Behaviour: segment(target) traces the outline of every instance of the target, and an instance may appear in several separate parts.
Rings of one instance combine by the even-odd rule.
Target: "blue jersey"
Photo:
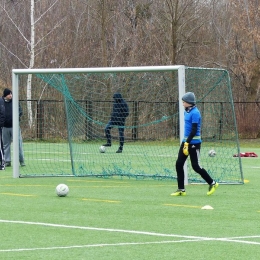
[[[185,111],[184,114],[184,119],[185,123],[184,128],[184,137],[183,142],[185,142],[192,130],[192,125],[193,123],[197,123],[197,131],[195,135],[191,141],[190,144],[197,144],[202,142],[200,134],[201,128],[201,116],[200,112],[196,106],[190,109],[189,112]]]

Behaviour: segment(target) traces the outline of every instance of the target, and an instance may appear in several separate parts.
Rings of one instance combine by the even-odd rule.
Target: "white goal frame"
[[[170,66],[150,66],[128,67],[115,67],[93,68],[70,68],[36,69],[12,69],[12,75],[13,109],[13,177],[18,179],[20,175],[19,164],[19,75],[24,74],[46,74],[50,73],[55,74],[82,73],[104,73],[127,72],[149,72],[172,71],[178,71],[178,81],[179,103],[180,137],[180,142],[181,144],[184,134],[184,108],[182,102],[182,97],[185,93],[185,65],[174,65]],[[184,167],[185,175],[185,184],[188,184],[187,164],[186,162]]]

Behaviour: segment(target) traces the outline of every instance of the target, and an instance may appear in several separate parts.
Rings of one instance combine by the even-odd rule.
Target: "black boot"
[[[121,145],[116,152],[117,153],[122,153],[123,149],[123,147]]]

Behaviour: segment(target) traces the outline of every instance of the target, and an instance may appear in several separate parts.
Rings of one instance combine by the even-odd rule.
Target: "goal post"
[[[203,117],[202,138],[206,137],[203,143],[202,164],[219,183],[244,183],[240,158],[233,159],[233,154],[239,153],[239,146],[231,85],[227,71],[219,69],[192,68],[179,65],[174,66],[113,67],[105,68],[67,68],[45,69],[13,69],[12,73],[13,103],[13,177],[50,176],[94,176],[108,178],[113,176],[141,178],[168,179],[176,179],[175,164],[180,143],[184,134],[184,110],[181,98],[187,90],[194,92],[198,100],[197,105],[200,109]],[[112,95],[116,92],[120,92],[128,104],[130,112],[124,127],[125,137],[125,146],[122,154],[116,154],[115,150],[119,143],[118,127],[112,128],[112,147],[107,148],[104,154],[99,154],[99,146],[106,142],[104,129],[109,120],[113,102]],[[18,105],[20,101],[25,111],[24,117],[20,122],[24,143],[26,167],[19,167],[19,124]],[[19,86],[24,85],[29,74],[33,75],[32,86],[32,100],[27,100],[25,93],[20,90]],[[192,169],[188,159],[185,168],[185,182],[201,182],[199,177]],[[216,149],[217,157],[209,158],[207,153],[209,149]],[[32,126],[28,123],[30,111],[33,116]],[[28,101],[32,103],[29,111]]]
[[[20,176],[19,167],[19,74],[12,72],[12,89],[13,95],[12,99],[13,119],[13,177],[16,178]]]

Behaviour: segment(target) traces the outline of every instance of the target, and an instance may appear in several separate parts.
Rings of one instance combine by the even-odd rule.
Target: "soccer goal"
[[[239,184],[243,183],[243,177],[241,161],[240,157],[232,157],[240,152],[232,92],[228,71],[221,69],[194,68],[182,66],[149,66],[147,67],[132,67],[61,69],[14,69],[12,73],[13,85],[13,123],[14,127],[13,152],[13,177],[52,176],[93,176],[105,178],[110,178],[114,176],[141,179],[147,178],[176,180],[175,164],[180,142],[183,136],[183,128],[184,112],[181,98],[187,90],[194,92],[197,99],[197,104],[202,114],[202,138],[201,163],[203,167],[209,171],[210,175],[220,183],[230,183]],[[100,153],[100,146],[106,142],[105,129],[111,115],[114,93],[120,93],[127,103],[129,108],[129,113],[124,126],[124,148],[122,153],[116,153],[119,146],[119,130],[117,126],[111,129],[112,141],[112,147],[106,147],[105,152]],[[19,142],[18,138],[19,124],[22,131],[26,167],[19,167]],[[202,182],[201,178],[193,171],[188,159],[186,167],[187,171],[187,182]],[[26,98],[27,93],[19,87],[26,85],[28,74],[32,75],[31,99]],[[23,109],[23,116],[19,121],[18,110],[19,102]],[[207,154],[212,149],[216,152],[216,156],[211,157]]]

